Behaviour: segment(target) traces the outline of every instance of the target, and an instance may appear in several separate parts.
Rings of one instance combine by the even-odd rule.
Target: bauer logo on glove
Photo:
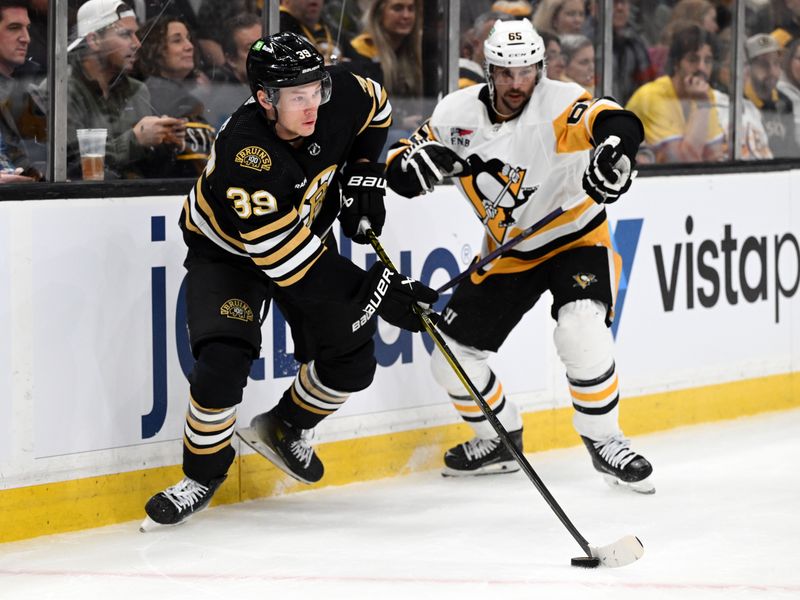
[[[612,134],[595,148],[582,180],[584,190],[597,204],[606,204],[614,202],[629,189],[631,184],[637,173],[634,169],[635,161],[624,154],[620,138]]]
[[[384,175],[384,165],[380,163],[361,162],[348,165],[343,172],[343,178],[342,203],[339,218],[344,234],[356,243],[367,244],[368,240],[359,229],[359,224],[362,218],[366,217],[369,221],[373,230],[379,235],[385,222],[385,212],[384,197],[386,193],[386,181]]]

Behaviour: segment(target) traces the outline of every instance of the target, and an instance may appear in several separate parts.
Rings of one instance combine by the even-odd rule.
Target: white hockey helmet
[[[539,64],[545,59],[545,45],[543,39],[536,31],[528,19],[520,20],[496,21],[484,43],[484,52],[487,71],[490,64],[501,67],[518,67]]]

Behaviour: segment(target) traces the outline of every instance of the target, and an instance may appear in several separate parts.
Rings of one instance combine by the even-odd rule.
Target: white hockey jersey
[[[608,99],[594,99],[578,84],[542,79],[536,86],[531,99],[518,117],[505,122],[491,123],[488,106],[488,88],[484,85],[476,85],[453,92],[439,103],[430,119],[407,141],[409,145],[425,139],[438,140],[471,164],[472,173],[455,181],[485,227],[484,254],[511,239],[558,207],[573,207],[538,232],[520,243],[492,266],[491,272],[513,272],[531,268],[556,252],[578,245],[611,245],[603,206],[591,201],[582,188],[582,177],[589,161],[593,123],[602,110],[622,110],[617,103]],[[398,157],[408,146],[400,146],[389,152],[388,163]]]

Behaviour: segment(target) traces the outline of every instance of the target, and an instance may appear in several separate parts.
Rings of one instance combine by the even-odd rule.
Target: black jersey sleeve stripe
[[[208,203],[202,191],[202,183],[203,179],[202,177],[190,194],[190,197],[194,196],[196,206],[203,214],[206,218],[206,222],[211,226],[216,234],[222,239],[238,250],[244,250],[244,245],[241,240],[233,237],[223,230],[218,221],[213,209]]]
[[[206,219],[199,207],[194,189],[190,192],[189,199],[190,215],[193,223],[202,233],[202,235],[224,250],[230,253],[242,256],[248,256],[244,249],[244,245],[239,241],[234,239],[229,236],[222,237],[218,235],[217,231]],[[212,212],[212,219],[216,220]],[[225,237],[232,241],[227,241]]]
[[[293,271],[281,276],[270,276],[276,284],[282,287],[288,287],[300,281],[323,254],[326,250],[324,246],[320,245],[317,252],[313,255],[302,265]]]
[[[303,242],[292,244],[292,251],[279,260],[274,260],[269,264],[271,257],[267,256],[262,258],[253,257],[252,260],[272,279],[277,281],[290,276],[300,270],[302,270],[309,261],[313,261],[322,250],[322,245],[318,238],[314,236],[309,236],[303,244]]]
[[[292,209],[283,216],[255,230],[241,233],[241,238],[247,242],[256,242],[263,238],[271,237],[281,232],[282,230],[294,227],[299,220],[299,216],[296,209]]]
[[[183,214],[184,225],[186,229],[196,234],[203,235],[201,230],[192,222],[191,217],[191,211],[189,201],[189,197],[187,196],[184,203],[182,212]]]
[[[268,267],[277,265],[286,260],[291,259],[293,255],[301,251],[302,247],[310,243],[320,244],[314,241],[313,236],[308,228],[302,228],[293,235],[290,239],[281,241],[277,246],[273,246],[274,251],[270,251],[259,253],[251,251],[250,253],[255,263],[261,267]],[[250,246],[247,246],[248,250],[252,250]]]
[[[381,128],[388,127],[391,123],[391,105],[388,100],[388,95],[382,86],[373,80],[368,78],[366,79],[356,76],[362,88],[369,97],[372,103],[369,113],[359,131],[358,134],[362,133],[367,127],[376,127]]]

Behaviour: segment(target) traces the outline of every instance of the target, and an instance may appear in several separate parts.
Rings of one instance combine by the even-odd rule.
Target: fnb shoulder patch
[[[235,157],[235,162],[241,166],[247,168],[257,171],[269,171],[272,165],[272,160],[267,151],[260,147],[256,146],[249,146],[239,151]]]
[[[254,315],[252,310],[247,303],[240,299],[234,298],[226,301],[220,308],[220,314],[229,318],[239,320],[245,322],[252,322],[254,318]]]

